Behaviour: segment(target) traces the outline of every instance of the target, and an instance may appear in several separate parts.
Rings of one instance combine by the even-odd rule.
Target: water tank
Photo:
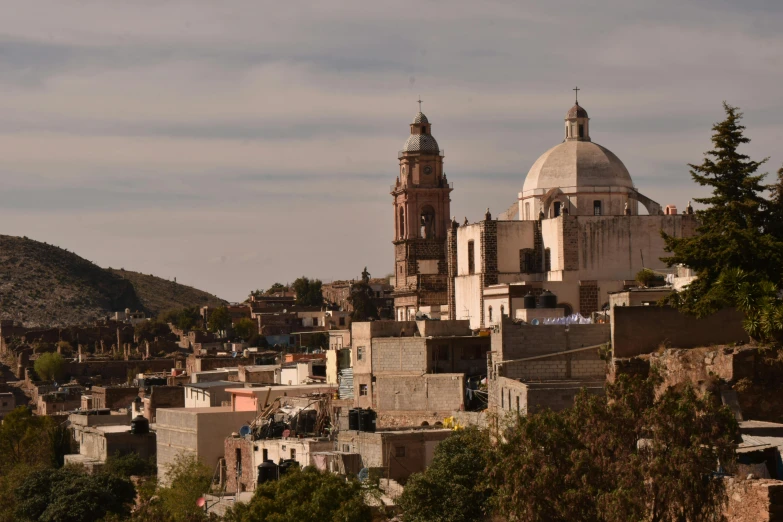
[[[354,408],[349,410],[348,415],[349,426],[349,430],[359,430],[359,417],[361,409],[359,408]]]
[[[539,296],[537,309],[538,308],[546,309],[557,308],[557,297],[552,293],[546,290]]]
[[[531,293],[529,293],[523,297],[523,308],[526,309],[532,309],[536,308],[536,297]]]
[[[377,414],[373,410],[368,408],[369,409],[362,410],[359,417],[360,431],[371,432],[376,432],[376,426]]]
[[[278,464],[279,476],[283,476],[289,469],[299,467],[299,463],[294,459],[280,459],[280,462]]]
[[[267,459],[262,462],[258,467],[258,484],[262,484],[269,481],[273,481],[278,479],[278,465],[271,460]]]
[[[149,422],[144,416],[139,415],[131,420],[131,434],[138,435],[143,435],[149,433]]]

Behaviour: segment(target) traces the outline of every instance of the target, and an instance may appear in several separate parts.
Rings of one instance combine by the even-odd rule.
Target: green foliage
[[[210,491],[212,481],[213,471],[194,456],[179,456],[168,470],[169,485],[158,490],[162,508],[170,521],[177,522],[192,522],[207,519],[203,509],[198,507],[196,503],[199,498]]]
[[[316,279],[311,280],[303,276],[294,281],[292,288],[296,294],[296,304],[306,306],[320,306],[323,304],[322,283],[320,280]]]
[[[305,337],[306,342],[308,347],[312,348],[316,348],[327,349],[329,346],[329,335],[324,332],[319,332],[311,334]]]
[[[287,286],[280,283],[274,283],[270,288],[265,291],[266,295],[271,295],[283,292],[289,289]]]
[[[210,332],[224,331],[231,327],[232,321],[230,314],[226,307],[218,307],[211,311],[208,320],[207,327]]]
[[[741,124],[742,114],[737,108],[724,104],[726,119],[713,126],[713,149],[707,152],[701,165],[690,165],[692,178],[701,185],[713,188],[711,196],[695,200],[707,207],[695,212],[699,222],[698,235],[687,238],[670,236],[662,232],[670,256],[662,259],[669,265],[683,264],[694,270],[698,278],[683,290],[668,297],[667,302],[687,312],[702,316],[707,315],[727,306],[737,306],[751,311],[747,325],[750,334],[756,336],[763,330],[761,311],[747,300],[760,300],[769,304],[769,291],[783,282],[783,232],[781,225],[783,214],[783,181],[779,178],[778,185],[773,187],[771,200],[764,199],[763,192],[767,187],[761,184],[764,176],[755,174],[766,160],[754,161],[737,150],[750,141],[743,133],[745,127]],[[726,286],[738,282],[748,287],[728,290]],[[752,296],[744,293],[747,288],[758,293]]]
[[[236,335],[244,341],[248,341],[254,334],[258,334],[258,327],[257,323],[252,320],[248,318],[243,318],[238,320],[234,326],[234,331]]]
[[[438,445],[431,466],[423,473],[413,474],[408,481],[398,503],[404,513],[404,521],[409,522],[470,522],[482,519],[486,514],[491,493],[484,481],[490,446],[487,432],[472,428],[459,431]]]
[[[48,381],[59,379],[63,376],[65,362],[63,358],[59,353],[53,352],[42,353],[35,361],[34,366],[35,372],[41,380]]]
[[[255,332],[247,340],[250,347],[267,348],[270,346],[265,336]]]
[[[259,486],[249,504],[238,504],[228,512],[225,518],[226,522],[368,522],[372,520],[371,510],[365,503],[362,489],[358,482],[308,467],[301,471],[297,469],[288,472],[278,481],[268,482]]]
[[[637,283],[642,286],[651,286],[652,283],[663,283],[664,277],[649,269],[644,268],[637,273],[635,278]]]
[[[582,391],[577,397],[573,408],[559,412],[545,411],[518,419],[504,434],[504,440],[491,455],[488,478],[495,492],[494,501],[497,514],[515,520],[538,521],[607,521],[647,520],[657,522],[708,521],[719,519],[725,499],[724,482],[713,475],[719,463],[727,470],[733,465],[735,444],[739,439],[738,426],[731,412],[708,396],[699,396],[690,385],[680,389],[669,388],[656,400],[655,387],[660,381],[654,371],[653,377],[645,380],[623,376],[607,388],[607,397],[594,396]]]
[[[136,495],[135,488],[129,480],[102,473],[90,476],[81,468],[67,466],[56,470],[44,470],[36,471],[27,476],[16,489],[16,496],[19,500],[16,507],[16,517],[21,521],[62,522],[81,522],[87,520],[99,520],[109,513],[124,515],[130,514],[130,507]]]
[[[57,349],[60,353],[71,354],[73,351],[73,346],[67,341],[59,341],[56,345]]]
[[[377,307],[374,302],[374,292],[369,283],[370,279],[370,275],[366,267],[363,272],[361,281],[351,286],[351,292],[347,300],[352,305],[353,309],[351,315],[352,321],[367,321],[379,318],[379,312]]]
[[[146,460],[142,459],[137,453],[129,453],[125,455],[121,455],[118,453],[107,458],[103,471],[109,474],[121,477],[142,476],[151,476],[156,474],[156,467],[154,459]]]
[[[184,331],[190,331],[199,325],[201,321],[200,308],[198,307],[187,307],[185,308],[168,310],[159,315],[158,322],[166,323],[170,323],[174,325],[178,328]]]

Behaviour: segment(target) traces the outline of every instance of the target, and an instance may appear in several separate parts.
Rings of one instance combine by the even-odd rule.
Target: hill
[[[83,323],[126,309],[143,310],[152,316],[165,309],[225,302],[207,293],[158,278],[127,271],[104,269],[62,248],[25,238],[0,235],[0,319],[20,321],[29,326],[60,326]]]
[[[157,315],[161,312],[175,308],[210,305],[208,306],[219,306],[227,304],[227,301],[195,288],[157,277],[120,269],[108,269],[111,273],[131,282],[145,310],[152,314]]]

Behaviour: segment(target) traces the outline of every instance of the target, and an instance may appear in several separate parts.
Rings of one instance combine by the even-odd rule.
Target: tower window
[[[404,240],[405,236],[405,226],[404,209],[400,207],[399,212],[399,238]]]
[[[468,241],[468,271],[470,275],[475,273],[474,245],[474,241]]]
[[[595,200],[594,203],[594,215],[597,216],[601,216],[602,214],[602,204],[601,200]]]
[[[558,201],[554,203],[554,217],[558,217],[561,215],[561,211],[562,203]]]
[[[421,128],[421,132],[422,134],[426,134],[426,126],[422,126]]]
[[[492,306],[489,306],[488,311],[488,317],[490,324],[493,320],[493,311]]]
[[[584,137],[584,126],[583,124],[579,124],[579,137],[582,138]]]
[[[431,239],[435,238],[435,210],[429,205],[427,205],[422,208],[421,215],[421,237],[425,239]]]

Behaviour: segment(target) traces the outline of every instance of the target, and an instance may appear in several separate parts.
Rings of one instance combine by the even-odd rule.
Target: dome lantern
[[[591,141],[589,134],[589,117],[587,112],[578,102],[578,91],[580,90],[577,86],[574,90],[577,95],[574,106],[568,111],[565,117],[565,141]]]

